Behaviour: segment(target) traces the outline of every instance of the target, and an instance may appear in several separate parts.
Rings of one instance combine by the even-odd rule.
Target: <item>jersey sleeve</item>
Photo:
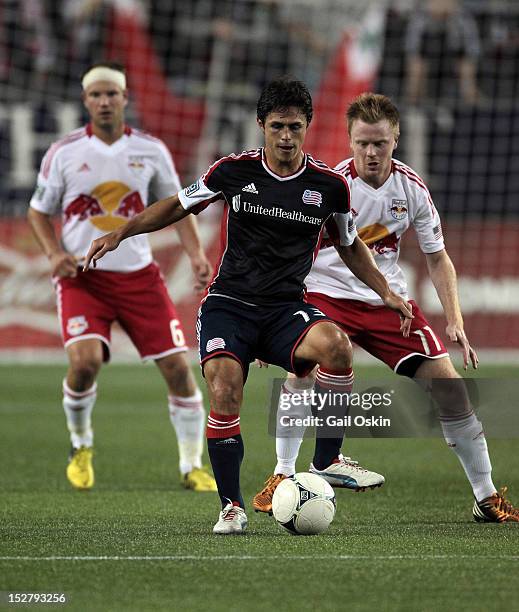
[[[424,192],[418,198],[416,211],[412,223],[417,235],[420,247],[423,253],[432,253],[437,252],[445,248],[440,217],[433,203],[428,191]]]
[[[350,246],[353,242],[357,234],[355,222],[351,211],[344,213],[335,213],[333,216],[329,217],[325,223],[325,228],[328,235],[328,240],[331,241],[334,246]]]
[[[224,178],[220,162],[216,162],[201,177],[189,186],[181,190],[178,195],[182,207],[194,214],[197,214],[206,208],[211,203],[224,198],[223,194]]]
[[[60,207],[62,195],[64,191],[64,182],[60,168],[60,159],[58,155],[54,153],[53,146],[47,152],[43,158],[38,175],[36,187],[30,201],[30,207],[42,213],[50,215],[57,213]]]
[[[151,182],[151,190],[157,199],[162,199],[178,193],[181,189],[180,180],[174,164],[172,156],[166,146],[162,143],[159,144],[159,154],[156,172]]]
[[[326,220],[325,227],[327,233],[330,241],[336,246],[350,246],[357,235],[355,223],[353,215],[350,209],[350,190],[345,178],[341,177],[341,182],[335,194],[336,202],[335,213]]]

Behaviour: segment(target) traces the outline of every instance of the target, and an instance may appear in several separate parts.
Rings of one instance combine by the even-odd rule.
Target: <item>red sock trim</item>
[[[229,415],[216,413],[211,408],[208,418],[206,433],[206,438],[225,438],[240,434],[240,418],[239,414]]]
[[[63,394],[68,397],[74,400],[78,400],[83,399],[96,394],[97,390],[97,385],[96,381],[89,389],[80,392],[72,390],[67,384],[66,379],[63,382]]]
[[[319,366],[317,373],[322,372],[320,373],[327,374],[334,376],[341,376],[347,377],[353,375],[353,370],[351,367],[343,370],[334,370],[326,368],[322,366]]]
[[[328,370],[324,368],[319,367],[317,371],[316,378],[317,384],[323,388],[341,392],[351,392],[354,381],[354,376],[352,368],[349,368],[341,372]]]

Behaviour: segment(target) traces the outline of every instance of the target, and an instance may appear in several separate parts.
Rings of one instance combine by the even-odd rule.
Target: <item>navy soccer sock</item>
[[[354,378],[353,372],[351,368],[343,372],[335,372],[320,367],[317,372],[316,382],[314,388],[315,396],[317,403],[312,404],[312,411],[315,416],[326,419],[327,415],[341,418],[347,415],[349,406],[347,399],[352,389]],[[314,467],[319,470],[323,470],[332,464],[339,456],[344,436],[344,427],[340,426],[320,428],[317,430],[313,463]]]
[[[227,415],[216,413],[211,410],[209,415],[206,433],[208,446],[208,451],[214,475],[223,507],[231,502],[237,502],[244,509],[244,503],[240,488],[240,468],[244,453],[244,446],[240,432],[239,415]]]

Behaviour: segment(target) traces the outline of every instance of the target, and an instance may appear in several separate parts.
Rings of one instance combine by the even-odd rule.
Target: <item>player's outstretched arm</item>
[[[341,258],[351,271],[363,282],[380,296],[386,306],[398,312],[401,318],[401,324],[400,328],[404,337],[409,337],[412,318],[412,306],[406,301],[391,290],[385,278],[379,270],[368,248],[357,235],[350,246],[335,246]]]
[[[177,195],[160,200],[149,206],[143,211],[131,219],[124,225],[116,230],[93,241],[89,250],[86,256],[83,271],[87,270],[91,261],[94,268],[96,265],[96,261],[103,257],[105,253],[116,249],[122,240],[135,235],[156,231],[176,222],[186,216],[189,212],[183,208]]]
[[[468,368],[469,362],[472,363],[473,368],[477,368],[479,361],[476,351],[471,347],[464,330],[463,319],[459,302],[457,284],[457,275],[453,264],[445,249],[434,253],[426,254],[427,265],[430,277],[434,285],[444,311],[447,322],[446,333],[450,340],[459,344],[462,350],[463,356],[464,370]]]

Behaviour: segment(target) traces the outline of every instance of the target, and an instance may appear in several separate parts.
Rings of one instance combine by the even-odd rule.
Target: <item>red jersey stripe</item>
[[[85,128],[81,128],[73,132],[66,136],[62,139],[57,141],[51,145],[45,156],[42,167],[42,172],[44,177],[48,178],[52,161],[56,153],[59,149],[80,139],[86,137],[87,133]]]
[[[238,161],[248,159],[256,159],[260,158],[261,154],[261,149],[255,149],[257,150],[244,151],[238,155],[233,153],[214,162],[209,168],[202,176],[201,178],[205,185],[207,184],[207,180],[217,167],[221,164],[226,161]]]
[[[411,176],[406,172],[402,169],[395,165],[395,171],[399,172],[403,174],[411,181],[417,184],[420,188],[426,192],[428,199],[429,202],[431,206],[434,206],[429,190],[421,180],[418,180]]]

